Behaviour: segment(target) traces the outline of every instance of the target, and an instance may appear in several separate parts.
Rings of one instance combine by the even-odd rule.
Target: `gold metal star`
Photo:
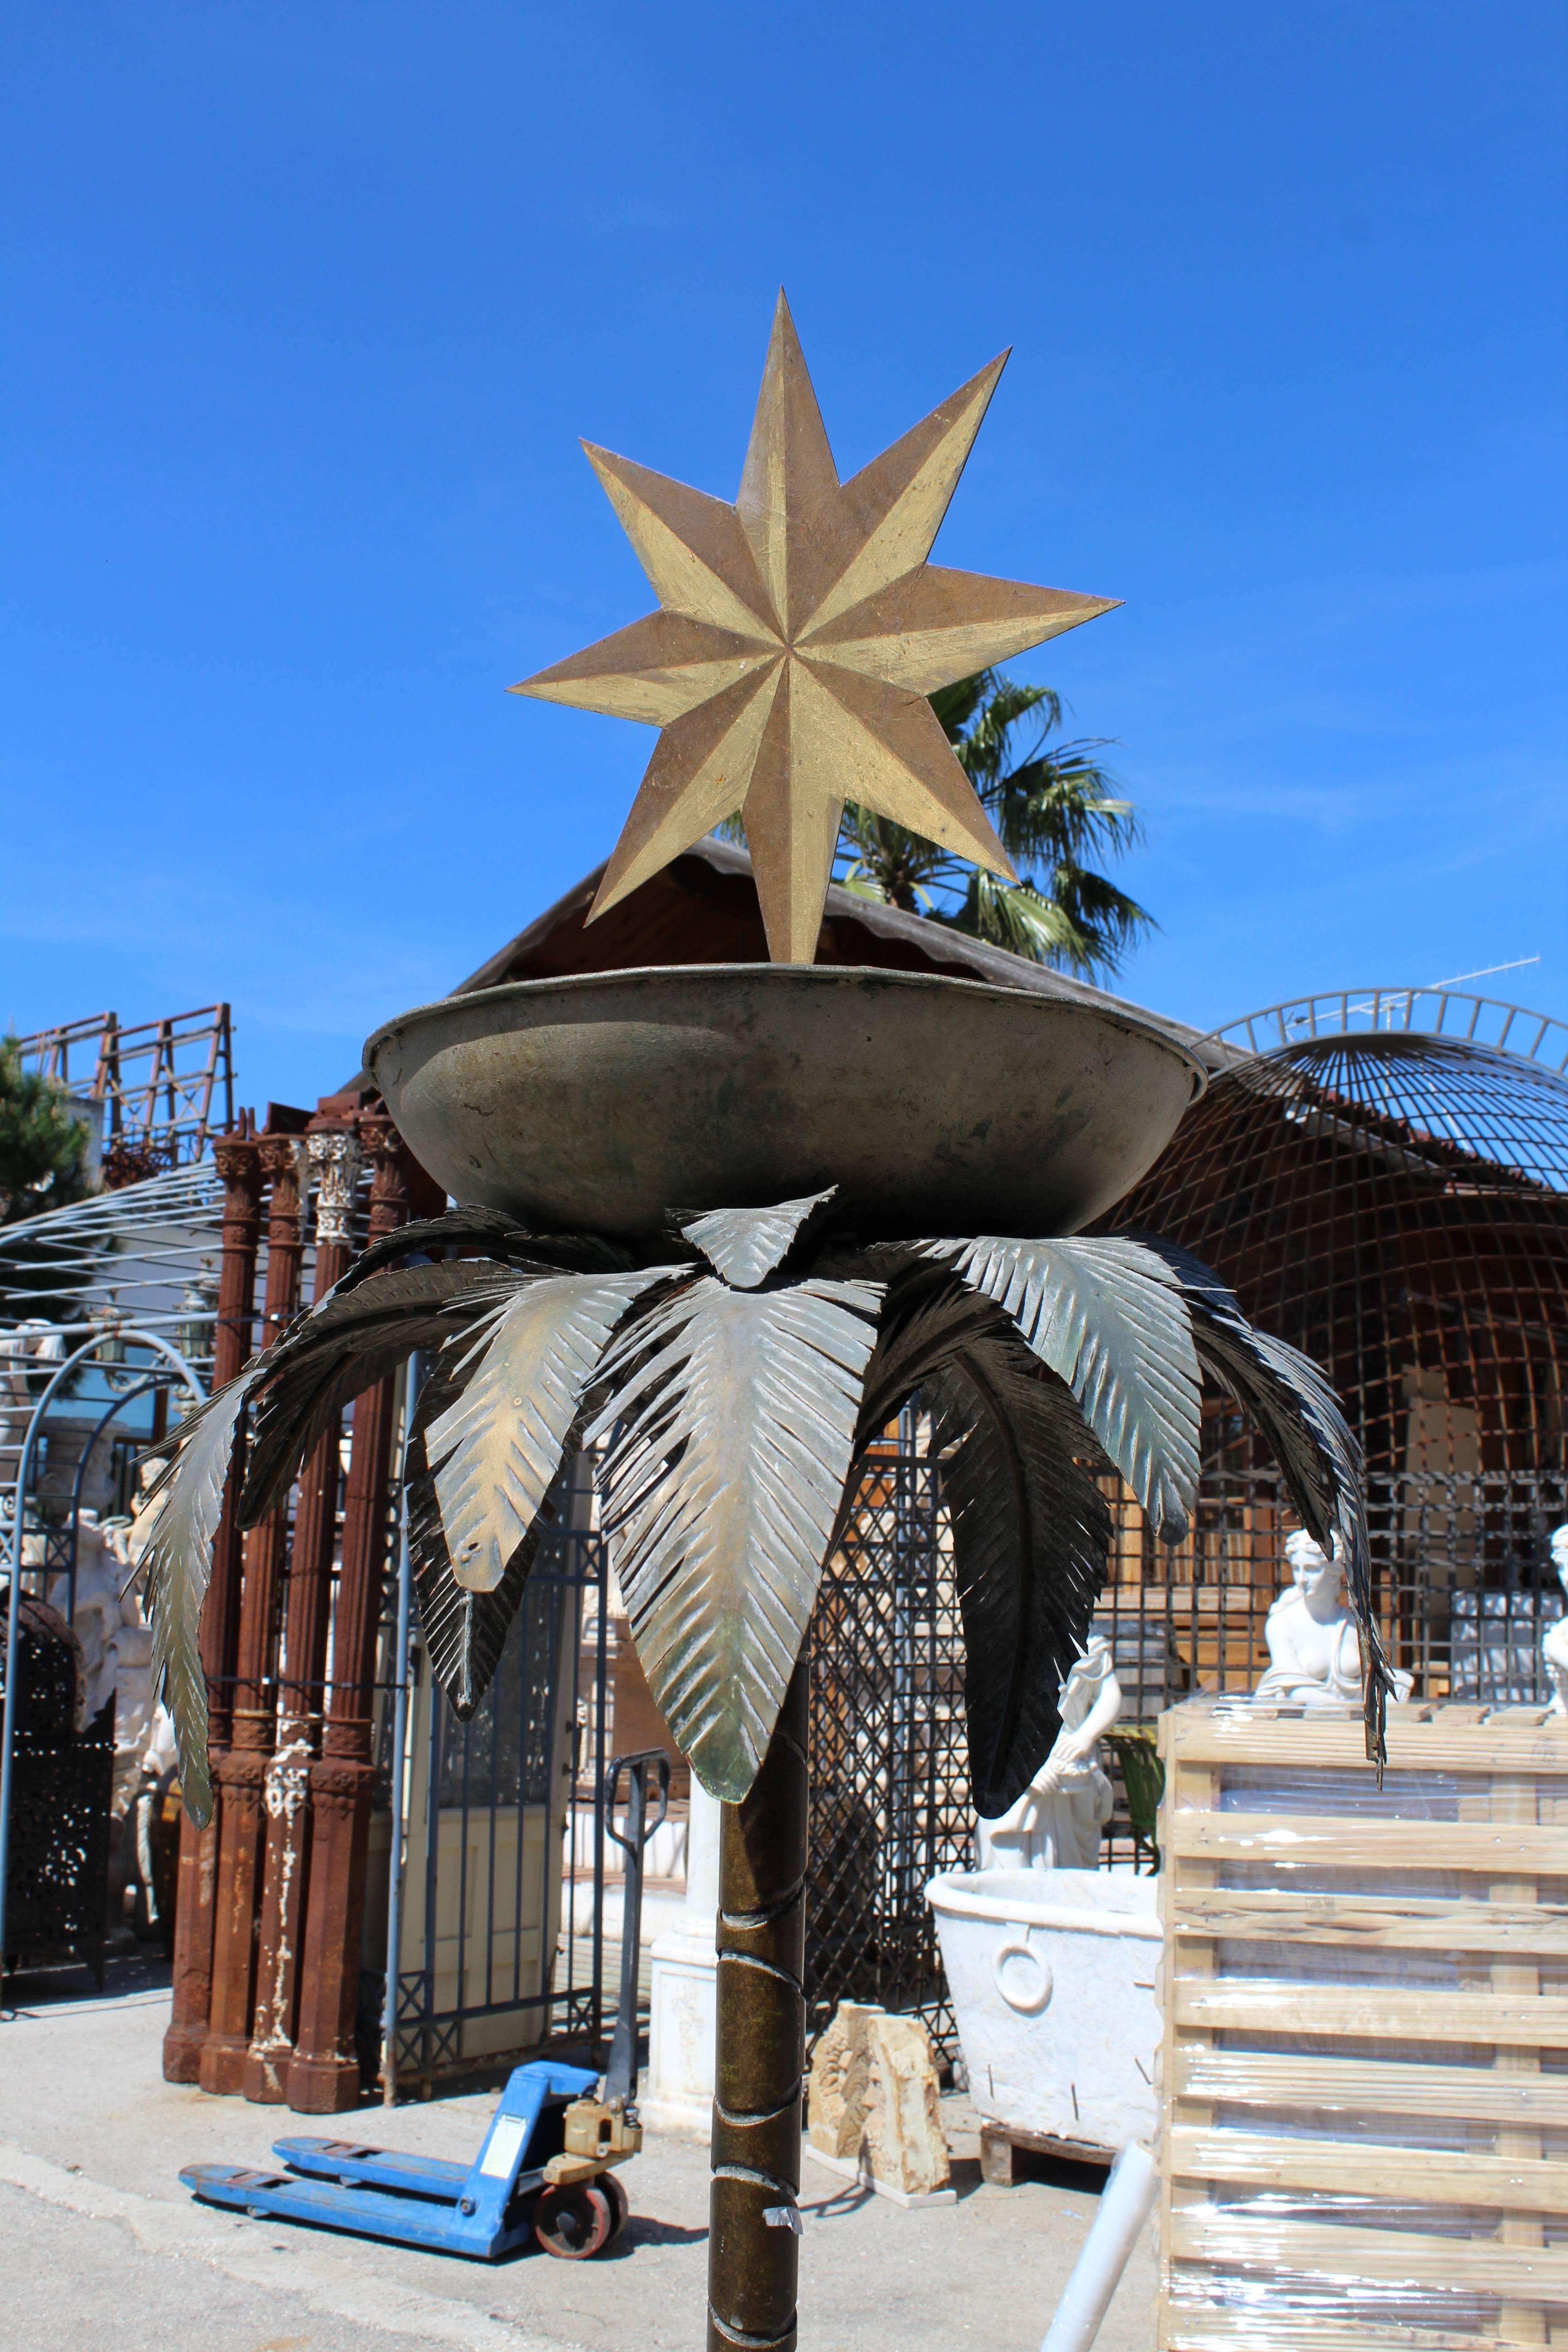
[[[781,290],[739,497],[731,506],[586,443],[583,446],[659,598],[660,610],[509,690],[657,725],[663,730],[589,915],[599,916],[736,810],[742,811],[773,961],[812,961],[846,799],[1011,879],[1014,869],[927,699],[928,694],[1111,609],[1116,602],[932,567],[925,562],[1006,359],[1005,352],[847,483],[840,484],[788,306]]]

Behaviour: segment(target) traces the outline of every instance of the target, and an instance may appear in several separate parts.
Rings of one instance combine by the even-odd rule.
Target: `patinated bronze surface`
[[[795,2223],[799,2190],[805,2050],[803,1990],[805,1880],[807,1864],[807,1724],[810,1669],[804,1660],[796,1666],[762,1769],[745,1801],[722,1808],[721,1825],[709,2288],[709,2352],[794,2352],[798,2248]]]
[[[659,1232],[668,1210],[759,1205],[837,1185],[844,1215],[865,1232],[1069,1234],[1106,1209],[1151,1166],[1204,1082],[1201,1066],[1159,1030],[1100,1009],[933,975],[763,965],[668,968],[523,982],[447,1001],[402,1016],[369,1040],[366,1060],[409,1147],[454,1196],[551,1227],[635,1235]]]

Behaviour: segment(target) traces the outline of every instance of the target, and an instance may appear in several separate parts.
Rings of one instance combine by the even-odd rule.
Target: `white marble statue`
[[[1364,1696],[1357,1622],[1340,1598],[1341,1567],[1302,1529],[1288,1537],[1284,1551],[1293,1577],[1292,1586],[1272,1603],[1264,1626],[1270,1664],[1253,1696],[1312,1707],[1361,1706]],[[1396,1702],[1405,1700],[1412,1687],[1412,1676],[1400,1669],[1391,1671]]]
[[[43,1318],[28,1318],[0,1339],[0,1486],[14,1486],[18,1473],[22,1447],[37,1400],[27,1375],[40,1367],[57,1365],[65,1356],[65,1342],[59,1331]],[[37,1481],[37,1465],[34,1462],[31,1477]]]
[[[83,1680],[78,1712],[79,1729],[90,1723],[112,1693],[116,1701],[112,1811],[118,1815],[129,1804],[145,1769],[143,1753],[154,1730],[155,1702],[152,1685],[152,1633],[134,1588],[127,1589],[140,1558],[135,1522],[123,1517],[100,1522],[95,1511],[83,1507],[79,1516],[76,1584],[71,1622],[80,1645]],[[63,1612],[69,1591],[66,1572],[50,1576],[47,1598]]]
[[[1547,1676],[1552,1687],[1551,1713],[1568,1716],[1568,1613],[1548,1628],[1542,1638],[1542,1650]],[[1556,1528],[1551,1539],[1551,1559],[1567,1600],[1568,1596],[1568,1524]]]
[[[1113,1669],[1110,1643],[1095,1634],[1060,1687],[1061,1729],[1050,1753],[1026,1790],[1002,1816],[975,1823],[980,1869],[1092,1870],[1098,1867],[1101,1835],[1113,1808],[1113,1791],[1100,1761],[1099,1739],[1118,1719],[1122,1695]]]

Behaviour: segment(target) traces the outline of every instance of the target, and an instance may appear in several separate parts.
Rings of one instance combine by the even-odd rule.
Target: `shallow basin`
[[[764,1205],[838,1184],[851,1222],[886,1236],[981,1231],[1037,1236],[1072,1233],[1109,1207],[1150,1167],[1205,1082],[1201,1065],[1156,1027],[1089,1004],[941,976],[837,967],[726,965],[658,968],[514,983],[425,1006],[386,1024],[367,1042],[366,1062],[402,1134],[426,1168],[461,1202],[499,1208],[531,1223],[635,1235],[658,1231],[668,1210]]]
[[[1157,2117],[1152,2079],[1161,2026],[1154,1976],[1162,1942],[1155,1879],[1119,1872],[1058,1870],[954,1873],[933,1879],[926,1892],[933,1910],[973,2106],[992,2122],[1108,2153],[1153,2132]]]

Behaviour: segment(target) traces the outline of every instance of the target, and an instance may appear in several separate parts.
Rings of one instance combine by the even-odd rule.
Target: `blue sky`
[[[649,730],[506,697],[505,685],[648,609],[647,586],[576,445],[582,435],[728,498],[734,495],[777,284],[787,288],[842,472],[857,468],[1005,344],[1015,352],[936,549],[944,562],[1124,598],[1125,608],[1013,667],[1063,691],[1079,730],[1108,735],[1149,837],[1121,875],[1163,927],[1125,972],[1127,992],[1203,1024],[1316,987],[1428,981],[1537,954],[1541,963],[1481,985],[1568,1017],[1564,648],[1568,15],[1533,0],[1066,5],[526,6],[402,0],[53,5],[16,0],[0,49],[5,356],[0,392],[0,1017],[26,1029],[112,1006],[128,1021],[230,998],[243,1098],[309,1100],[346,1076],[371,1025],[450,986],[609,850],[654,740]]]

